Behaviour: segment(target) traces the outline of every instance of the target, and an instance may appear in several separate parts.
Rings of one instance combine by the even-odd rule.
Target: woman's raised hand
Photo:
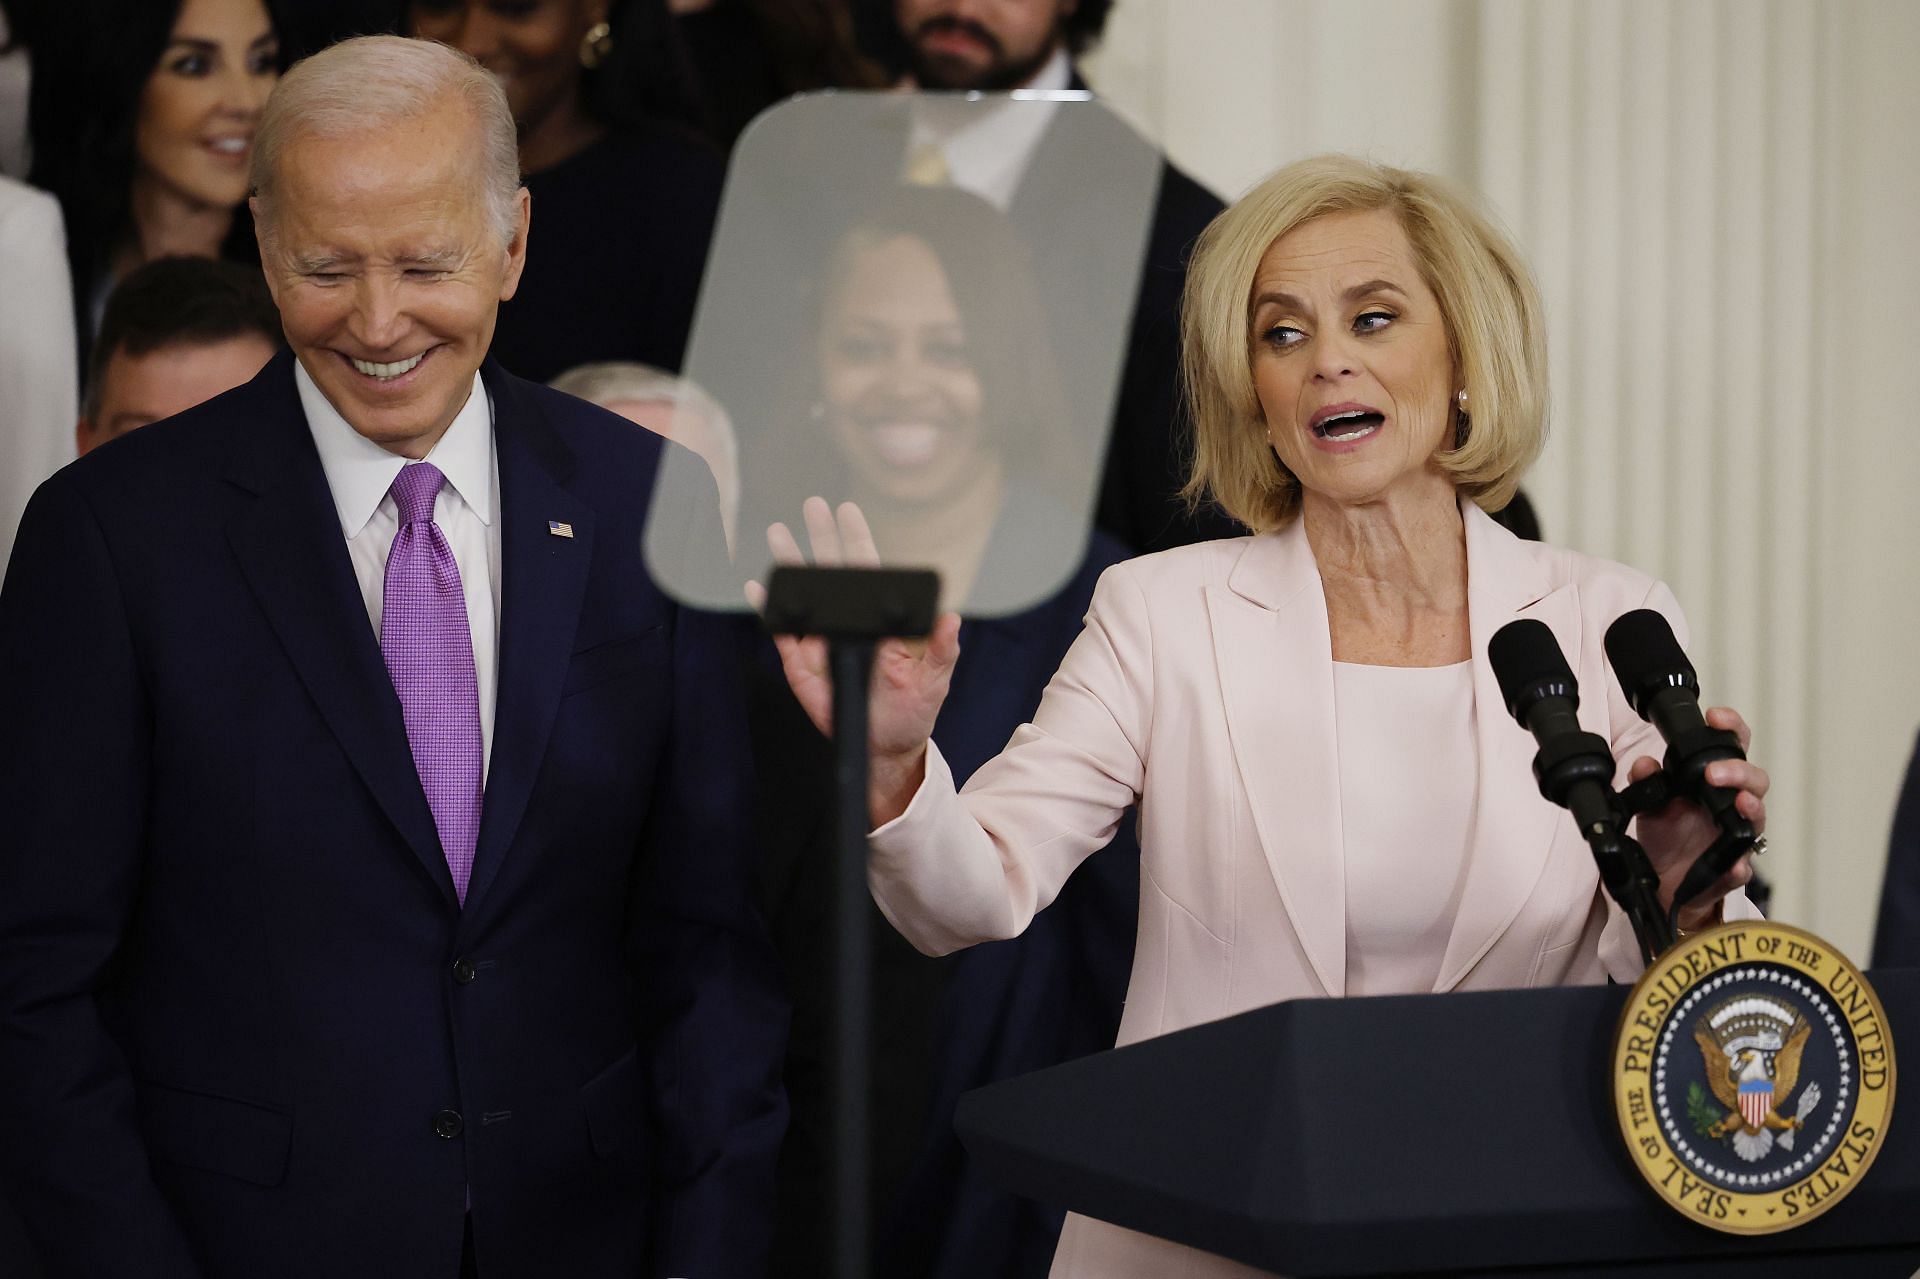
[[[869,793],[870,819],[875,828],[898,816],[911,800],[924,776],[926,747],[959,655],[959,615],[947,612],[937,617],[932,633],[924,640],[885,640],[876,646],[870,699],[868,732],[871,769]],[[825,500],[814,496],[801,510],[812,555],[804,554],[792,531],[782,522],[770,526],[766,537],[776,564],[879,566],[880,559],[871,530],[859,507],[849,502],[832,509]],[[790,687],[816,727],[825,735],[832,736],[832,688],[827,642],[819,638],[776,634],[775,640]],[[756,609],[764,607],[765,591],[758,583],[748,584],[749,599]]]

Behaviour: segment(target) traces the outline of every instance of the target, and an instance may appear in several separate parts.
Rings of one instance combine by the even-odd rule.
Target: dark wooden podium
[[[1019,1194],[1291,1276],[1497,1273],[1506,1279],[1528,1274],[1911,1277],[1920,1266],[1920,1056],[1908,1056],[1909,1099],[1895,1101],[1887,1143],[1850,1197],[1801,1229],[1759,1238],[1721,1235],[1684,1219],[1658,1200],[1629,1163],[1611,1107],[1606,1062],[1624,988],[1583,988],[1282,1003],[984,1088],[964,1096],[955,1122],[982,1173]],[[1920,969],[1872,973],[1898,1053],[1920,1054]]]

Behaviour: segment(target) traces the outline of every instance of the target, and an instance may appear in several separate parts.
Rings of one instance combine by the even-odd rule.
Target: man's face
[[[452,95],[420,116],[366,135],[333,138],[295,136],[280,155],[261,238],[266,276],[293,351],[328,400],[361,435],[402,456],[424,457],[462,408],[492,339],[499,303],[513,295],[523,266],[529,217],[527,192],[518,192],[512,241],[504,243],[488,213],[478,132],[469,107]]]
[[[136,357],[118,349],[103,368],[95,413],[79,422],[75,443],[81,454],[135,428],[177,414],[250,380],[274,354],[274,345],[260,335],[249,333],[209,343],[167,345]]]
[[[925,89],[999,91],[1015,89],[1029,82],[1062,43],[1065,19],[1073,13],[1078,0],[896,0],[896,21],[909,46],[912,72],[918,85]]]

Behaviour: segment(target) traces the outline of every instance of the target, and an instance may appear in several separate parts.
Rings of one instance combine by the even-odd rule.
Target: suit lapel
[[[291,355],[282,352],[252,384],[262,394],[258,430],[251,435],[232,477],[257,497],[228,527],[229,541],[248,582],[305,687],[353,765],[450,907],[458,900],[408,746],[403,717],[354,576],[335,506],[294,389]]]
[[[1435,989],[1442,992],[1457,986],[1511,925],[1546,868],[1554,839],[1566,816],[1538,796],[1531,768],[1536,743],[1509,715],[1486,651],[1494,631],[1521,616],[1543,621],[1554,633],[1572,668],[1578,670],[1581,658],[1577,594],[1570,584],[1554,589],[1537,550],[1509,533],[1469,502],[1462,505],[1467,529],[1469,621],[1474,680],[1474,722],[1479,773],[1476,789],[1475,826],[1470,838],[1465,880]]]
[[[1223,587],[1209,587],[1207,600],[1232,749],[1252,811],[1256,831],[1283,904],[1318,979],[1328,995],[1344,994],[1346,917],[1344,855],[1329,625],[1319,574],[1301,522],[1295,521],[1286,531],[1252,540]]]
[[[524,816],[552,730],[573,646],[593,553],[593,511],[562,484],[572,474],[573,456],[511,379],[490,361],[481,371],[493,401],[501,496],[502,609],[494,739],[474,868],[467,899],[469,914],[495,881]],[[554,536],[549,522],[571,524],[573,537]]]

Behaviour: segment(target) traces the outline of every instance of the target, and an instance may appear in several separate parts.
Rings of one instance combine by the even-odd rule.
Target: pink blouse
[[[1478,778],[1472,664],[1465,662],[1439,667],[1386,667],[1335,662],[1334,679],[1339,784],[1345,845],[1347,995],[1427,993],[1434,988],[1462,893],[1475,816]]]

